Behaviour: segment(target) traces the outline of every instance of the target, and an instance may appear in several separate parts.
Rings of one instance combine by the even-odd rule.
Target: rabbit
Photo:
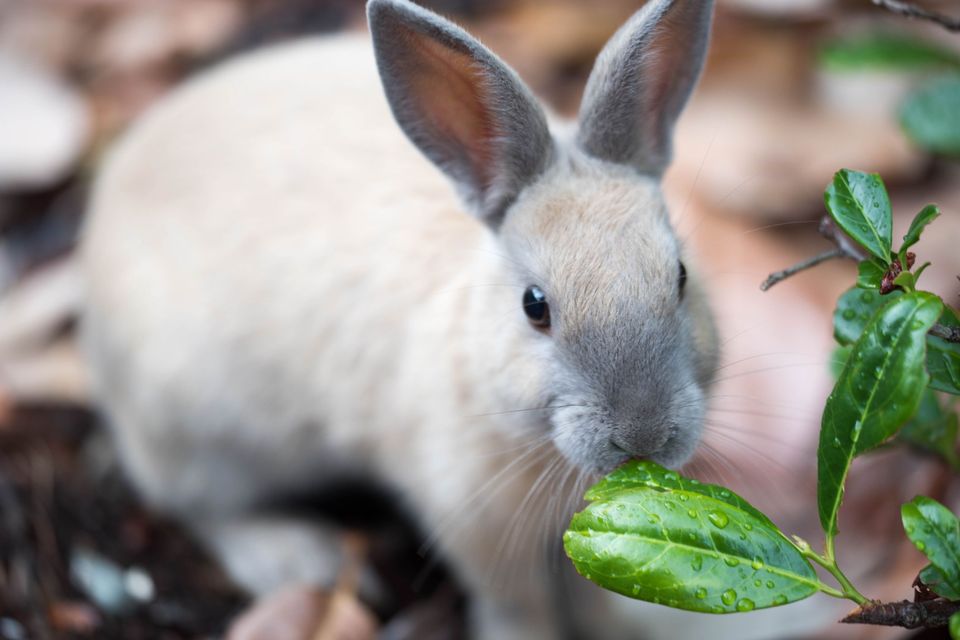
[[[359,477],[390,489],[471,594],[470,631],[477,638],[552,638],[588,627],[592,638],[636,637],[636,619],[617,625],[608,616],[624,604],[571,572],[556,544],[586,484],[633,457],[681,466],[697,448],[719,346],[705,291],[671,225],[659,182],[670,161],[673,127],[698,79],[708,45],[714,3],[707,0],[649,0],[615,35],[595,62],[576,124],[550,116],[511,69],[464,30],[407,0],[368,0],[370,36],[342,35],[283,43],[225,63],[191,80],[142,118],[110,152],[95,186],[81,244],[84,301],[80,329],[95,394],[114,435],[124,468],[148,504],[181,520],[209,545],[233,579],[257,596],[288,584],[330,584],[340,564],[336,526],[263,510],[273,497]]]

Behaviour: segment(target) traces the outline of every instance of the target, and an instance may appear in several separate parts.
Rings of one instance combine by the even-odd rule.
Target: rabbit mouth
[[[692,456],[699,443],[700,427],[695,423],[680,425],[670,419],[622,422],[611,419],[608,412],[602,408],[588,404],[557,403],[567,405],[553,410],[551,418],[552,436],[556,447],[567,460],[587,472],[605,474],[632,459],[649,460],[670,468],[680,467]]]

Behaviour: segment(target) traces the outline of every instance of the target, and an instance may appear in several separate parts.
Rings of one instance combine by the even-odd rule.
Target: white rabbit
[[[337,567],[333,528],[257,513],[273,497],[359,476],[392,489],[472,592],[474,634],[487,639],[557,637],[560,627],[599,617],[606,594],[580,578],[570,584],[586,593],[561,606],[543,541],[557,541],[586,482],[633,456],[681,465],[698,444],[717,349],[711,314],[668,218],[658,181],[670,159],[672,129],[701,71],[713,12],[710,0],[651,0],[610,40],[590,76],[577,127],[555,127],[515,73],[463,30],[406,0],[370,0],[367,7],[374,48],[360,35],[307,40],[253,53],[205,74],[172,95],[134,127],[110,157],[98,182],[82,246],[86,295],[82,332],[98,396],[114,430],[125,467],[147,500],[191,525],[214,548],[235,578],[258,594],[288,583],[330,581]],[[638,632],[607,621],[593,626],[589,638],[630,636]]]

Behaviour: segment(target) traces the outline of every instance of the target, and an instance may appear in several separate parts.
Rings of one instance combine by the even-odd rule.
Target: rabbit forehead
[[[571,163],[554,168],[527,190],[511,210],[500,233],[513,258],[527,271],[521,275],[545,290],[565,329],[574,330],[583,326],[602,326],[626,314],[661,315],[675,308],[677,300],[679,245],[671,226],[660,188],[656,180],[624,167],[611,166],[597,162]]]

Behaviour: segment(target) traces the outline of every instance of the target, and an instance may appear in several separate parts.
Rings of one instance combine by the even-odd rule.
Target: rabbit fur
[[[588,627],[593,638],[636,637],[637,621],[612,622],[608,594],[569,574],[556,544],[585,484],[631,457],[646,457],[668,465],[681,465],[697,446],[717,350],[711,314],[693,269],[682,284],[680,262],[688,260],[671,226],[658,180],[669,162],[673,127],[698,77],[707,46],[713,2],[697,0],[650,0],[605,47],[588,82],[578,124],[558,122],[543,109],[513,71],[463,30],[406,0],[369,0],[371,36],[345,35],[286,43],[229,62],[190,81],[145,116],[111,152],[98,181],[82,244],[85,301],[81,329],[95,387],[129,476],[153,506],[181,518],[205,540],[240,584],[261,595],[288,583],[330,583],[338,568],[337,531],[328,525],[260,513],[256,507],[276,496],[358,476],[391,488],[473,595],[472,632],[480,638],[554,638]],[[531,326],[520,300],[532,284],[542,288],[550,309],[550,329]]]

